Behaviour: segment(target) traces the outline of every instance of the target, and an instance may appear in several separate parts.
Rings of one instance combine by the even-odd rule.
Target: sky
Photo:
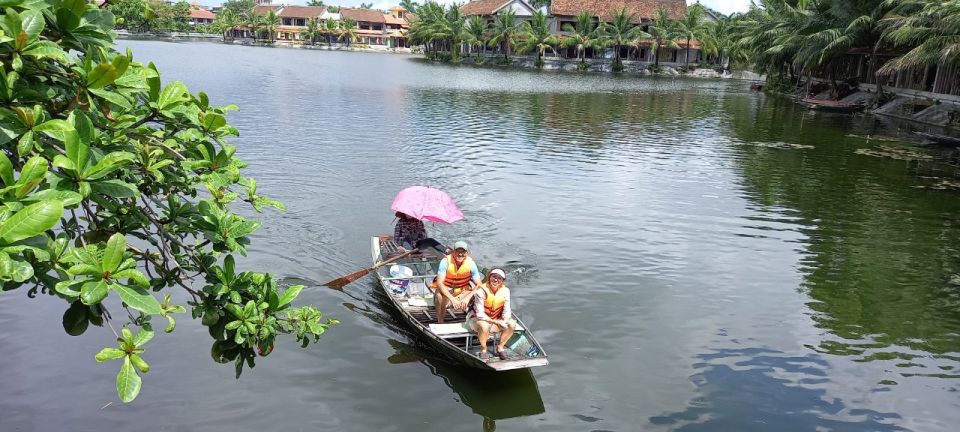
[[[702,4],[725,14],[729,14],[735,12],[746,12],[749,8],[750,4],[750,0],[699,0]],[[365,0],[369,3],[373,3],[375,9],[386,9],[397,4],[399,0],[392,1],[386,0]],[[331,0],[325,2],[329,4],[345,6],[357,6],[364,2],[363,0]],[[309,0],[274,0],[275,4],[304,4]],[[199,3],[211,6],[222,4],[222,0],[200,0]],[[441,3],[447,4],[455,0],[437,0]],[[690,0],[686,3],[691,4],[697,2]]]

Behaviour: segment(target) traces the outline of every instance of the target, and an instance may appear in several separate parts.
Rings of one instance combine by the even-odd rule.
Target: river
[[[133,49],[136,61],[155,61],[165,81],[183,80],[193,92],[204,90],[215,103],[241,106],[229,119],[242,133],[234,142],[261,192],[288,205],[285,213],[267,210],[241,267],[269,271],[288,283],[307,284],[298,304],[312,304],[342,322],[306,350],[283,338],[274,352],[235,380],[233,365],[212,362],[207,329],[184,315],[174,335],[158,334],[143,356],[152,364],[139,399],[128,406],[115,401],[116,364],[96,364],[94,354],[113,340],[111,331],[94,327],[78,338],[66,335],[59,320],[67,304],[53,297],[28,298],[25,290],[0,293],[1,431],[150,429],[163,430],[524,431],[789,431],[948,431],[960,423],[960,204],[954,178],[959,157],[949,150],[918,146],[905,125],[878,118],[811,113],[784,99],[753,92],[742,82],[545,73],[429,64],[412,56],[247,47],[207,43],[120,41]],[[370,277],[336,292],[319,284],[369,264],[369,236],[392,231],[391,199],[402,187],[429,184],[452,193],[466,217],[452,226],[427,225],[442,241],[467,240],[482,265],[506,265],[516,307],[551,355],[549,367],[494,376],[440,362],[387,313]]]

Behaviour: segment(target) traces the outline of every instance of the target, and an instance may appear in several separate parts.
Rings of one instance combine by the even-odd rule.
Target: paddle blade
[[[323,285],[336,289],[340,289],[356,280],[361,278],[365,276],[373,270],[372,268],[368,268],[350,274],[331,281]]]

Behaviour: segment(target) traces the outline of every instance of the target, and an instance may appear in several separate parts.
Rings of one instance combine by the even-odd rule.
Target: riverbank
[[[283,41],[274,41],[233,38],[224,38],[223,35],[213,34],[177,32],[163,33],[135,33],[119,30],[117,34],[119,39],[140,40],[185,41],[196,41],[219,42],[226,44],[283,48],[306,49],[329,51],[367,52],[382,53],[413,54],[410,48],[392,48],[359,44],[348,45],[319,43],[313,44],[294,43]]]
[[[731,79],[755,81],[763,80],[764,76],[748,71],[729,71],[719,72],[711,68],[697,68],[692,64],[688,66],[678,63],[661,63],[657,65],[648,62],[628,61],[623,61],[623,70],[615,73],[612,68],[612,59],[586,59],[582,61],[575,59],[567,59],[552,57],[543,57],[543,67],[536,67],[536,57],[518,56],[507,58],[500,56],[482,55],[464,57],[456,65],[490,68],[506,68],[585,73],[613,73],[629,76],[680,76],[696,78],[725,79]],[[426,58],[425,61],[441,63],[445,61]]]

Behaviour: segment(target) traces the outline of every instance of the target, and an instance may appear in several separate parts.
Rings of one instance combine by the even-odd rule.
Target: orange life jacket
[[[507,291],[503,285],[495,294],[486,284],[482,284],[481,287],[485,292],[484,311],[487,316],[493,319],[501,319],[503,312],[505,303],[507,299]]]
[[[472,278],[472,270],[475,264],[471,257],[467,256],[462,264],[458,268],[452,255],[448,255],[446,258],[448,264],[445,276],[444,284],[453,290],[451,294],[455,296],[460,294],[464,289],[469,287],[470,282]],[[431,287],[436,288],[440,285],[436,279]]]

